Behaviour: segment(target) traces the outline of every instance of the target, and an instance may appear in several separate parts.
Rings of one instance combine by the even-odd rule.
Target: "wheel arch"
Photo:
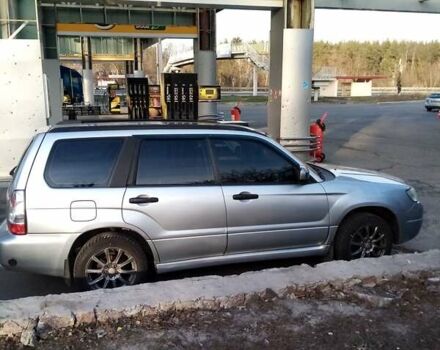
[[[399,223],[396,215],[393,211],[388,208],[381,206],[364,206],[360,207],[354,208],[349,211],[343,216],[338,225],[338,230],[344,223],[347,220],[354,215],[360,213],[368,213],[376,215],[380,217],[385,220],[389,224],[392,231],[393,237],[393,244],[396,244],[399,240],[399,231],[400,233]],[[337,231],[335,237],[338,233]]]
[[[113,232],[129,236],[137,242],[147,257],[148,263],[152,269],[152,271],[156,271],[156,264],[159,260],[157,252],[151,240],[146,239],[142,234],[132,229],[121,227],[116,227],[105,227],[88,230],[83,233],[75,240],[70,249],[67,260],[68,267],[65,267],[65,279],[71,280],[73,273],[73,268],[75,260],[80,250],[84,245],[87,242],[94,237],[101,233],[108,232]]]

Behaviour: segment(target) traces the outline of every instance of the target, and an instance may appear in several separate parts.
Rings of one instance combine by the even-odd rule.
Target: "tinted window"
[[[141,143],[136,184],[139,185],[206,185],[214,182],[214,177],[207,150],[206,141],[195,139],[152,139],[150,140],[145,140]]]
[[[56,142],[52,149],[46,169],[45,176],[46,180],[50,186],[55,187],[69,188],[84,187],[104,187],[108,186],[110,179],[123,143],[123,139],[79,139],[75,140],[65,140]]]
[[[433,98],[440,98],[440,94],[435,93],[433,94],[432,94],[428,97]]]
[[[214,139],[212,144],[222,183],[227,184],[277,184],[296,183],[299,177],[296,167],[288,160],[270,146],[258,141],[242,139]]]

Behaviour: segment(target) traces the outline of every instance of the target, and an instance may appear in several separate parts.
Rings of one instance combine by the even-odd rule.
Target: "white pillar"
[[[270,45],[270,61],[269,84],[269,90],[267,114],[268,133],[274,140],[279,140],[280,136],[281,99],[282,67],[283,57],[282,53],[283,41],[284,15],[285,11],[281,8],[280,10],[272,11],[271,16]]]
[[[282,86],[281,109],[280,138],[280,143],[293,152],[300,152],[298,155],[302,158],[307,159],[311,146],[310,142],[309,127],[311,104],[312,72],[313,44],[314,0],[287,0],[285,3],[285,9],[286,13],[283,33]]]
[[[214,51],[199,50],[198,53],[197,65],[198,81],[198,85],[217,85],[216,72],[217,72],[216,61],[216,52]],[[217,102],[199,102],[199,116],[213,116],[217,115]]]
[[[94,105],[94,76],[92,68],[92,54],[91,39],[84,37],[81,39],[82,57],[82,65],[83,69],[82,70],[83,85],[84,105]]]
[[[258,94],[258,72],[257,67],[254,63],[253,68],[253,96],[257,96]]]
[[[298,138],[305,138],[309,136],[309,124],[311,105],[312,65],[313,43],[313,29],[308,29],[284,28],[283,61],[282,90],[281,109],[281,123],[280,134],[281,144],[288,147],[297,144],[290,139]]]
[[[84,104],[87,105],[93,105],[94,103],[94,77],[93,70],[91,69],[83,69],[82,72],[83,82],[83,86]]]

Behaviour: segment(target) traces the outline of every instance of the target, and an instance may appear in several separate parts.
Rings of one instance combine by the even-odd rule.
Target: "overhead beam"
[[[315,0],[315,8],[322,9],[336,9],[359,10],[387,11],[398,12],[440,13],[440,1],[436,0]],[[216,8],[227,9],[243,9],[266,10],[281,8],[283,7],[284,0],[193,0],[195,1],[181,0],[151,1],[150,0],[132,0],[128,1],[123,1],[130,4],[145,5],[159,7],[175,7],[179,8],[186,7]]]
[[[315,0],[315,8],[330,9],[364,10],[398,12],[408,12],[431,13],[440,13],[440,1],[436,0]]]
[[[130,0],[129,3],[139,5],[144,4],[148,4],[149,6],[162,7],[190,7],[228,9],[243,9],[266,10],[281,8],[283,5],[283,0],[210,0],[196,0],[192,1],[184,0],[170,0],[162,1],[140,0]]]

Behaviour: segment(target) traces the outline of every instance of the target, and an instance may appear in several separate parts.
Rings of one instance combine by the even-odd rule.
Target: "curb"
[[[410,100],[394,101],[389,101],[377,102],[377,104],[390,104],[407,103],[420,103],[426,101],[423,99],[419,99],[421,100]]]
[[[31,332],[41,335],[53,330],[99,323],[134,316],[144,316],[149,317],[165,311],[197,309],[214,310],[244,305],[252,296],[263,296],[269,293],[282,297],[290,296],[306,288],[314,288],[332,283],[345,283],[351,280],[365,279],[369,277],[386,278],[411,275],[423,271],[434,271],[440,269],[440,250],[433,250],[418,254],[406,254],[382,257],[375,259],[362,259],[349,262],[341,261],[334,261],[320,264],[315,267],[305,265],[271,269],[231,276],[210,276],[145,284],[111,290],[104,290],[18,299],[0,302],[0,336],[19,336]]]

